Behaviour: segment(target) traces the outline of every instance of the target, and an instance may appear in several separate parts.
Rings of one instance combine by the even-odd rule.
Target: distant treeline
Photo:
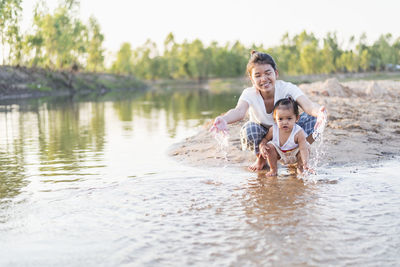
[[[123,43],[109,68],[105,68],[104,61],[105,50],[103,47],[104,35],[97,20],[92,16],[86,24],[78,18],[79,0],[65,0],[52,13],[47,9],[44,1],[39,1],[34,10],[33,25],[29,32],[21,34],[19,24],[22,10],[21,5],[22,0],[0,0],[0,36],[3,58],[3,64],[58,69],[69,69],[73,67],[87,71],[104,71],[122,74],[129,74],[144,79],[206,79],[216,77],[236,77],[244,75],[245,67],[252,49],[268,52],[276,59],[280,72],[289,75],[394,70],[400,67],[400,37],[395,38],[390,34],[383,34],[371,45],[367,45],[367,34],[362,34],[359,38],[353,37],[345,44],[346,48],[338,41],[337,33],[329,33],[321,40],[316,38],[314,34],[305,31],[293,36],[286,34],[282,37],[281,44],[270,48],[255,45],[247,46],[243,45],[239,41],[222,45],[216,42],[206,45],[198,39],[181,43],[176,42],[173,33],[168,34],[161,49],[150,39],[141,46],[134,48],[128,43]]]

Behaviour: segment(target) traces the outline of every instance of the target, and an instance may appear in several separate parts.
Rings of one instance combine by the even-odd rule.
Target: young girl
[[[261,150],[261,154],[268,162],[270,169],[266,176],[277,176],[277,161],[279,160],[284,165],[297,163],[297,169],[300,174],[305,170],[311,170],[308,165],[309,153],[308,147],[309,145],[306,139],[306,135],[303,129],[295,123],[299,120],[299,112],[297,103],[291,98],[285,98],[278,101],[275,105],[273,110],[273,114],[275,122],[266,135],[262,142],[268,142]]]

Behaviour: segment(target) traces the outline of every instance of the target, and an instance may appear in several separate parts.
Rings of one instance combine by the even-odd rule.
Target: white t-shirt
[[[269,127],[274,124],[273,113],[267,113],[265,106],[264,101],[260,93],[253,87],[249,87],[244,90],[241,95],[238,101],[242,100],[246,101],[249,105],[249,111],[250,121],[267,126]],[[275,84],[274,104],[281,99],[286,98],[290,96],[295,100],[304,94],[299,87],[289,82],[286,82],[281,80],[277,80]]]

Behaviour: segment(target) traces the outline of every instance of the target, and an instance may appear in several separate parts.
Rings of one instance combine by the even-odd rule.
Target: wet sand
[[[312,100],[328,108],[328,120],[323,137],[323,148],[324,153],[319,165],[356,165],[362,163],[374,163],[400,155],[400,82],[387,80],[381,81],[355,81],[341,83],[334,78],[325,81],[308,84],[303,84],[299,86]],[[246,120],[229,125],[229,147],[222,149],[213,135],[207,131],[211,124],[211,121],[196,134],[171,147],[169,154],[175,159],[185,164],[201,167],[233,166],[244,167],[252,163],[255,157],[251,151],[241,151],[239,134],[241,126]],[[312,144],[314,149],[316,144]]]

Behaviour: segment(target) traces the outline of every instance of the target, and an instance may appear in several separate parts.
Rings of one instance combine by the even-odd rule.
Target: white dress
[[[281,157],[280,162],[281,163],[285,165],[289,164],[293,164],[297,162],[297,155],[299,151],[299,145],[294,142],[294,138],[295,136],[298,132],[303,130],[299,125],[295,124],[289,137],[286,142],[282,146],[280,145],[279,136],[279,129],[276,123],[274,123],[272,128],[273,130],[273,139],[269,142],[267,143],[271,143],[276,149],[280,157]]]

